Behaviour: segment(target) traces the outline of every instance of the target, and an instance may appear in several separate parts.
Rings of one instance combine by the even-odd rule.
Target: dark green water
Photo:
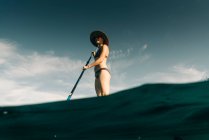
[[[0,140],[72,140],[81,140],[85,139],[92,140],[209,140],[209,82],[198,82],[200,83],[176,84],[149,84],[119,92],[106,97],[99,97],[75,100],[68,102],[67,101],[33,105],[10,107],[0,107]]]

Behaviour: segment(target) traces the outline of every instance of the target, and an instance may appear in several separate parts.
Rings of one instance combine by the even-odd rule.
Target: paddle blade
[[[69,95],[67,99],[67,101],[70,101],[71,97],[71,95]]]

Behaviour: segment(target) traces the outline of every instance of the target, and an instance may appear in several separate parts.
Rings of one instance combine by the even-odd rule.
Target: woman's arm
[[[104,60],[108,50],[108,46],[107,45],[103,45],[102,47],[102,51],[100,56],[97,60],[92,63],[88,65],[88,69],[89,68],[93,67],[99,64]]]
[[[107,45],[103,45],[101,49],[103,49],[100,51],[102,51],[100,56],[97,60],[92,63],[88,65],[83,67],[84,70],[88,69],[97,65],[101,63],[104,59],[105,58],[108,51],[108,46]]]

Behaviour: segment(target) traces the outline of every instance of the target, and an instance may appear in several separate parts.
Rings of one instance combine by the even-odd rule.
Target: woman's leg
[[[97,96],[102,96],[101,91],[101,86],[99,78],[95,78],[95,89]]]
[[[101,85],[101,92],[102,96],[105,96],[109,95],[110,89],[110,81],[111,77],[109,72],[106,70],[101,70],[100,77],[99,78]]]

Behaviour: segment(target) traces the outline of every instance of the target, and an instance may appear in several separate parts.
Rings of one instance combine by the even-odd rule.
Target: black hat
[[[100,31],[93,31],[90,35],[90,41],[91,41],[93,45],[97,47],[98,45],[96,41],[96,38],[101,37],[102,37],[104,42],[103,43],[107,45],[109,45],[109,41],[106,35],[104,35],[106,34]]]

